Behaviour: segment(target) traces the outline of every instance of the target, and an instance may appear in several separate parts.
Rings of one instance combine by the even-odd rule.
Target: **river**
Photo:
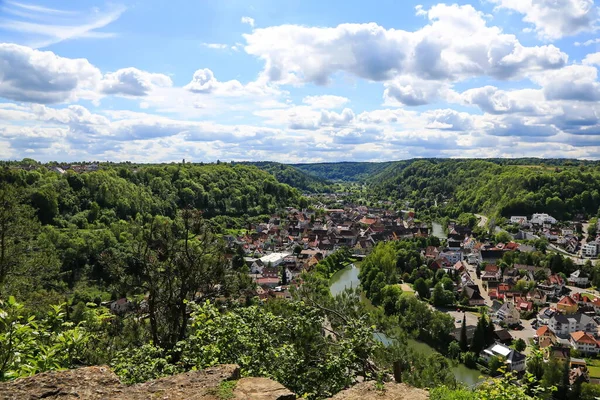
[[[339,294],[346,288],[354,288],[359,287],[360,282],[358,277],[359,269],[352,264],[334,274],[330,281],[330,290],[333,296]],[[465,384],[469,386],[473,385],[481,381],[481,373],[477,370],[469,369],[462,364],[458,364],[451,368],[457,381]],[[424,355],[434,354],[436,350],[427,344],[413,339],[409,339],[409,345],[415,351]],[[383,335],[377,335],[385,345],[388,338]]]

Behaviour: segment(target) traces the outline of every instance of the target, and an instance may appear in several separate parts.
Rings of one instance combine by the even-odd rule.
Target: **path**
[[[480,219],[478,226],[482,228],[487,228],[488,221],[488,217],[478,214],[474,214],[476,217]]]

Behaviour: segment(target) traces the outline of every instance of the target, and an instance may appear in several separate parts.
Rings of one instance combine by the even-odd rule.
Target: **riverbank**
[[[330,279],[330,291],[333,296],[341,293],[347,288],[359,288],[360,282],[358,277],[360,269],[356,265],[352,264],[347,267],[336,272]],[[462,364],[457,364],[451,368],[454,375],[457,381],[468,386],[472,386],[483,380],[481,373],[477,370],[470,369]],[[438,352],[426,343],[420,342],[414,339],[409,339],[409,346],[416,352],[426,356]],[[385,345],[387,339],[384,335],[378,333],[378,337]],[[363,294],[360,298],[371,307],[373,307],[370,302]]]

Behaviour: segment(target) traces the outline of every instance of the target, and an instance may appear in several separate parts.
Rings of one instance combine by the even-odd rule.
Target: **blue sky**
[[[30,157],[43,161],[105,160],[138,162],[260,160],[296,162],[391,160],[418,157],[541,157],[600,158],[600,107],[598,5],[592,0],[482,0],[442,3],[438,1],[314,1],[310,0],[136,1],[76,1],[0,0],[0,160]]]

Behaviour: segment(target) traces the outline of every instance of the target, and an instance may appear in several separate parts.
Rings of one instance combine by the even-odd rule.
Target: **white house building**
[[[463,253],[460,251],[444,251],[439,254],[439,258],[446,258],[450,263],[454,265],[456,263],[463,260]]]
[[[596,335],[598,331],[598,325],[593,318],[585,314],[579,313],[566,315],[555,313],[548,321],[548,326],[556,335],[564,338],[575,332],[582,331],[592,335]]]
[[[537,213],[532,215],[531,222],[533,224],[541,225],[548,224],[553,225],[557,223],[557,220],[553,217],[545,213]]]
[[[509,302],[503,304],[496,314],[498,319],[504,322],[509,325],[514,325],[520,323],[520,314],[518,310],[513,303],[507,303]]]
[[[527,223],[528,220],[526,216],[511,216],[510,221],[513,224],[518,224],[522,225]]]
[[[600,246],[600,243],[596,241],[592,242],[590,242],[583,245],[582,248],[582,252],[583,256],[588,257],[596,257],[598,254]]]
[[[266,266],[270,265],[274,267],[275,266],[277,266],[282,263],[287,256],[289,256],[289,253],[271,253],[260,258],[260,261]]]
[[[568,283],[572,284],[571,285],[583,287],[587,287],[589,280],[588,276],[581,270],[578,270],[572,273],[571,273],[568,279]]]
[[[525,369],[526,359],[525,355],[500,343],[496,343],[481,352],[480,355],[487,363],[494,356],[504,360],[507,367],[509,371],[522,371]]]

